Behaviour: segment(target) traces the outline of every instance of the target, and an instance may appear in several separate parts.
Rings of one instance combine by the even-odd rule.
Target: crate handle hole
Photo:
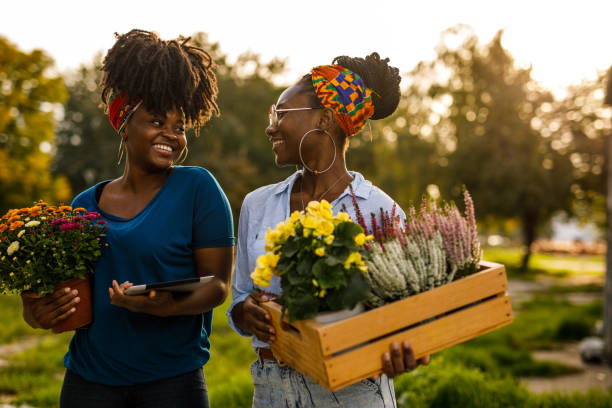
[[[281,328],[285,331],[294,335],[301,338],[301,334],[299,330],[295,327],[285,322],[281,322]]]

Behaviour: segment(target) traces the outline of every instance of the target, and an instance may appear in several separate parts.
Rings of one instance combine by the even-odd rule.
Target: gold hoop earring
[[[121,136],[121,140],[117,155],[118,157],[117,165],[119,166],[123,157],[124,153],[124,152],[126,149],[123,136],[122,138]]]
[[[337,151],[335,142],[333,138],[330,133],[326,130],[318,129],[313,129],[308,131],[304,134],[300,140],[299,148],[298,150],[300,161],[304,168],[315,175],[315,176],[330,170],[334,163],[335,163]],[[316,131],[324,133],[329,137],[332,142],[334,148],[334,152],[333,159],[331,163],[328,167],[321,171],[315,170],[310,169],[305,163],[303,159],[301,150],[303,141],[307,135]]]
[[[186,159],[188,155],[188,148],[186,145],[183,150],[181,152],[179,156],[179,157],[175,163],[178,164],[182,164]],[[184,157],[183,158],[183,153],[185,153]]]

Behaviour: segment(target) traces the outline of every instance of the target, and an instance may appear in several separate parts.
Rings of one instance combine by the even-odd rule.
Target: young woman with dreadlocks
[[[109,245],[95,266],[92,290],[94,320],[88,328],[76,331],[64,360],[67,369],[60,401],[60,407],[78,407],[209,407],[202,367],[209,358],[212,310],[226,299],[231,275],[234,239],[231,211],[224,193],[212,175],[204,168],[177,166],[187,152],[186,127],[193,127],[196,131],[218,112],[216,103],[217,89],[213,61],[209,54],[184,39],[164,41],[152,32],[133,30],[117,37],[117,41],[105,57],[102,68],[102,99],[111,122],[118,135],[119,161],[125,156],[123,175],[115,180],[103,181],[78,195],[72,205],[99,212],[108,223],[107,238]],[[80,299],[77,291],[66,290],[42,299],[24,298],[24,318],[32,327],[51,328],[74,311]],[[151,291],[148,295],[128,296],[124,292],[131,284],[175,280],[208,275],[215,277],[210,282],[189,294],[174,296],[171,292]]]
[[[400,94],[400,78],[398,69],[388,65],[388,59],[381,59],[376,52],[364,58],[338,57],[329,65],[315,67],[296,84],[283,92],[275,105],[271,105],[269,125],[266,130],[278,166],[301,165],[302,169],[279,183],[262,187],[248,194],[243,202],[239,222],[236,263],[232,287],[233,301],[228,312],[229,323],[240,335],[253,337],[252,344],[259,358],[250,367],[254,385],[253,408],[284,407],[396,407],[392,378],[398,374],[414,369],[418,364],[428,364],[429,356],[416,360],[409,344],[392,344],[389,351],[382,356],[384,374],[376,378],[369,378],[335,392],[329,392],[307,377],[277,361],[268,344],[275,342],[275,333],[268,313],[259,304],[268,297],[258,295],[250,275],[255,268],[257,257],[265,252],[264,238],[268,228],[273,228],[296,210],[303,210],[309,201],[324,199],[331,203],[334,214],[346,207],[352,218],[356,219],[350,185],[362,212],[379,214],[380,208],[390,213],[395,201],[357,172],[347,170],[345,156],[349,139],[361,130],[368,119],[381,119],[393,113],[398,105]],[[273,276],[270,286],[262,289],[269,293],[280,294],[280,278]],[[400,208],[399,215],[405,216]]]

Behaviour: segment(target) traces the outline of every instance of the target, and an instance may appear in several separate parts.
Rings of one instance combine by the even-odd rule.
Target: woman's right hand
[[[78,297],[78,289],[63,288],[55,291],[53,293],[43,297],[34,292],[22,292],[21,296],[23,307],[23,315],[24,319],[31,327],[36,328],[48,329],[52,328],[62,321],[69,317],[76,311],[76,306],[80,301],[80,297]]]
[[[259,304],[269,300],[267,297],[256,292],[252,292],[244,301],[235,306],[232,315],[234,321],[241,330],[247,333],[255,335],[259,340],[270,344],[275,341],[275,333],[274,328],[271,323],[271,317],[267,311]]]

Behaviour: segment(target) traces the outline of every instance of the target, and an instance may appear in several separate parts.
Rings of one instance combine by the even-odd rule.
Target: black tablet
[[[187,292],[194,290],[213,279],[213,276],[206,276],[202,277],[192,278],[187,279],[172,281],[160,282],[141,285],[135,285],[123,291],[127,295],[141,295],[147,293],[153,289],[158,290],[170,291]]]

